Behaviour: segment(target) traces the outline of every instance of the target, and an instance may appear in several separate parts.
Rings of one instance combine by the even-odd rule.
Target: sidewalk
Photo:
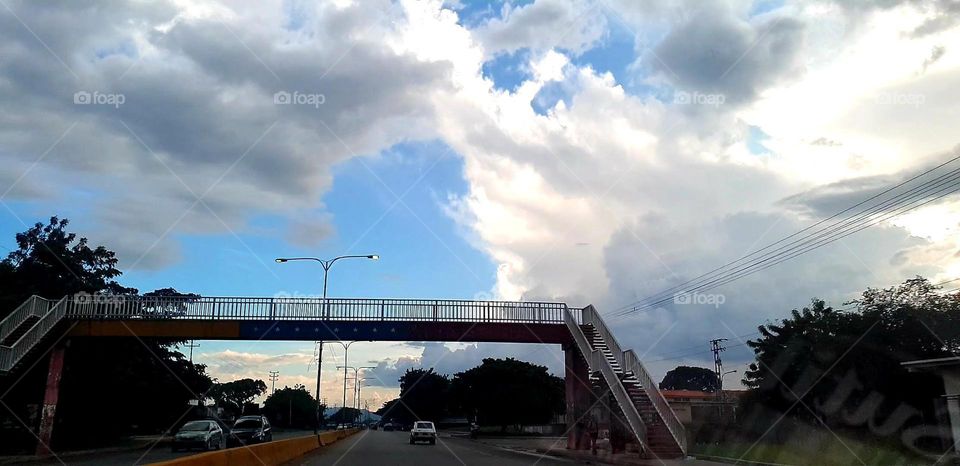
[[[168,445],[170,438],[165,436],[157,435],[128,436],[120,445],[84,450],[72,450],[57,452],[56,456],[52,456],[47,458],[41,458],[31,455],[7,456],[0,456],[0,465],[13,464],[57,464],[61,462],[58,459],[77,459],[112,453],[140,450],[151,446],[155,446],[159,447]]]
[[[699,460],[693,458],[664,460],[650,459],[640,459],[636,453],[628,453],[612,454],[606,449],[599,450],[597,455],[593,455],[589,450],[566,450],[566,437],[481,437],[475,441],[499,448],[522,452],[527,454],[546,455],[554,457],[570,459],[579,462],[637,466],[651,466],[655,465],[668,466],[700,466],[723,465],[723,463]]]

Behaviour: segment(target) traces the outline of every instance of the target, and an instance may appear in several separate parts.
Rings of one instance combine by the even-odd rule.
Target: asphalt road
[[[102,465],[107,466],[120,465],[127,466],[153,463],[201,453],[200,451],[177,452],[173,453],[169,445],[164,443],[148,449],[146,448],[134,450],[98,454],[96,453],[86,454],[76,457],[65,457],[59,458],[67,465],[97,466]],[[273,436],[274,440],[297,437],[312,434],[312,431],[275,431]],[[61,464],[58,460],[53,458],[44,464]]]
[[[570,465],[575,463],[547,456],[543,457],[507,451],[467,439],[440,437],[435,445],[423,444],[409,445],[408,440],[408,432],[397,431],[385,432],[378,430],[366,430],[286,464],[290,466],[297,465],[331,465],[343,466],[396,465],[400,466],[467,465],[515,466],[524,465]]]

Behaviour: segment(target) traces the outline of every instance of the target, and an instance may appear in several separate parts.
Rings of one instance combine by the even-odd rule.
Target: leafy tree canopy
[[[716,392],[719,387],[718,381],[715,372],[709,369],[699,367],[679,366],[667,372],[658,387],[662,390],[690,390],[710,392]]]
[[[50,217],[49,224],[37,223],[27,230],[16,235],[17,249],[10,252],[0,265],[0,317],[5,316],[28,297],[34,294],[51,299],[58,299],[65,295],[81,292],[96,293],[107,292],[117,294],[135,294],[138,290],[120,285],[115,279],[123,273],[115,267],[118,261],[114,252],[100,246],[91,249],[87,239],[67,230],[69,220]]]
[[[246,378],[224,383],[214,383],[207,393],[207,396],[214,399],[217,403],[225,408],[230,410],[235,414],[242,414],[244,406],[258,396],[262,395],[267,391],[267,387],[263,380]]]
[[[292,387],[285,387],[277,390],[264,401],[263,413],[276,425],[282,427],[310,428],[316,425],[317,408],[316,401],[304,385],[296,385]],[[321,421],[325,406],[320,405]]]
[[[188,412],[187,401],[202,396],[212,383],[203,365],[192,363],[171,346],[176,342],[137,338],[132,335],[128,338],[103,339],[83,338],[65,340],[67,348],[53,440],[54,448],[80,448],[98,445],[132,433],[155,433],[167,429]],[[69,221],[52,216],[48,224],[39,223],[16,235],[17,248],[0,262],[0,319],[7,315],[32,294],[54,299],[81,292],[96,293],[133,294],[138,290],[120,285],[116,279],[121,275],[115,253],[103,246],[91,247],[87,239],[67,230]],[[0,380],[0,391],[5,392],[4,403],[11,408],[0,415],[0,424],[20,426],[19,418],[36,430],[40,419],[34,407],[43,399],[47,363],[41,361],[32,365],[19,377]],[[33,450],[29,447],[35,440],[35,434],[26,431],[10,435],[9,442],[2,442],[3,451]],[[110,416],[103,416],[105,407],[111,407]],[[171,288],[154,291],[163,295]]]
[[[797,419],[843,428],[883,425],[885,435],[895,435],[934,416],[930,401],[942,395],[943,384],[935,375],[907,372],[901,362],[950,356],[960,348],[960,294],[942,294],[925,279],[917,277],[892,288],[866,290],[859,299],[852,301],[855,309],[848,311],[834,309],[816,298],[809,307],[790,312],[792,317],[758,327],[762,337],[749,342],[757,360],[745,374],[744,384],[752,389],[744,400],[745,406],[772,410],[774,418],[786,413]],[[758,422],[759,430],[765,429],[765,424]]]
[[[498,425],[504,428],[508,425],[538,424],[548,422],[553,415],[564,412],[564,379],[549,374],[546,367],[516,360],[512,358],[500,359],[483,359],[482,365],[454,375],[452,382],[452,396],[454,409],[472,418],[476,418],[481,425]]]

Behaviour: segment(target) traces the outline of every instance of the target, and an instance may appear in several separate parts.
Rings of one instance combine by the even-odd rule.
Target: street
[[[336,465],[340,466],[382,464],[419,466],[436,465],[491,465],[502,466],[571,464],[571,461],[546,456],[542,457],[511,452],[470,440],[458,438],[440,437],[435,445],[422,444],[410,445],[408,441],[408,433],[400,431],[385,432],[377,430],[368,430],[286,464],[290,466],[297,465]]]

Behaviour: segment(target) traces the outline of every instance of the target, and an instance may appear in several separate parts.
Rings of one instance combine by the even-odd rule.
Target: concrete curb
[[[324,446],[328,445],[357,433],[360,429],[350,429],[346,430],[325,432],[320,434],[293,438],[242,447],[238,447],[193,455],[163,462],[153,463],[154,466],[214,466],[247,465],[259,466],[265,464],[280,464],[295,459]]]

